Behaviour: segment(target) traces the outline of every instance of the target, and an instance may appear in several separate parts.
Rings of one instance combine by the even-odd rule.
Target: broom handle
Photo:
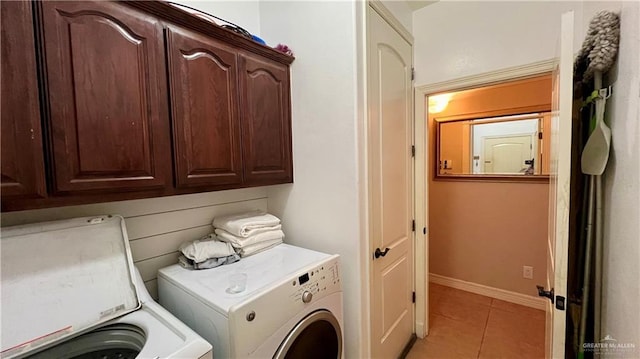
[[[595,226],[595,248],[594,255],[595,267],[594,290],[594,342],[598,342],[602,338],[601,327],[602,297],[602,267],[603,243],[602,239],[603,229],[602,202],[603,198],[602,187],[602,176],[598,174],[595,178],[596,195]]]
[[[602,268],[603,244],[602,242],[603,238],[602,203],[603,199],[602,188],[602,176],[598,174],[595,178],[595,243],[594,256],[595,267],[594,290],[594,342],[598,342],[601,338],[601,322],[602,300]],[[602,87],[602,71],[594,71],[594,89],[599,91]],[[604,117],[601,111],[596,111],[596,117]],[[596,118],[596,124],[605,119],[603,118]]]
[[[600,90],[602,87],[602,77],[603,73],[600,71],[594,71],[594,90]]]
[[[579,357],[584,359],[584,346],[586,335],[586,328],[588,311],[591,276],[591,268],[593,233],[593,229],[595,189],[595,176],[589,174],[589,189],[587,222],[586,233],[585,254],[583,287],[580,322],[579,341]]]

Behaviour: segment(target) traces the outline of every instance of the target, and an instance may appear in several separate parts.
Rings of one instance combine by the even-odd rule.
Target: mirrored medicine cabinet
[[[429,126],[434,132],[434,145],[431,149],[434,180],[454,180],[518,182],[522,181],[549,182],[551,141],[552,107],[552,78],[549,72],[540,74],[442,93],[433,93],[428,96],[428,116]]]
[[[538,112],[496,117],[471,118],[451,120],[446,118],[436,119],[436,178],[478,179],[548,181],[549,167],[550,139],[546,135],[551,124],[551,116],[549,112]]]

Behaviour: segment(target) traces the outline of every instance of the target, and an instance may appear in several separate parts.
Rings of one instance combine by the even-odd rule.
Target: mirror
[[[436,160],[436,175],[444,177],[450,176],[533,177],[547,177],[549,173],[549,141],[544,136],[544,129],[550,127],[550,113],[531,113],[498,117],[448,120],[436,118],[437,153]]]

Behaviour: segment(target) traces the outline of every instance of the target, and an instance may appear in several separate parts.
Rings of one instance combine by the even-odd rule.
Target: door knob
[[[544,287],[542,286],[537,285],[538,295],[541,297],[546,297],[550,299],[553,304],[554,302],[554,288],[550,288],[552,289],[548,291],[544,290]]]
[[[390,249],[391,248],[385,248],[385,250],[383,251],[380,250],[380,248],[376,248],[375,252],[374,253],[375,258],[383,257],[387,254]]]

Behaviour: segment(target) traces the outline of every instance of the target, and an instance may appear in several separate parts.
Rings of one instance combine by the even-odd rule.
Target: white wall
[[[260,6],[262,36],[270,43],[283,43],[292,48],[296,57],[291,69],[294,184],[271,187],[268,192],[268,210],[281,217],[286,235],[285,242],[321,251],[340,254],[343,280],[345,353],[348,358],[362,357],[360,345],[363,339],[361,331],[363,298],[361,294],[363,275],[361,267],[358,165],[357,153],[356,92],[356,23],[355,4],[350,2],[277,2],[264,1]]]
[[[607,105],[606,121],[612,129],[612,145],[610,158],[603,178],[605,199],[604,204],[604,278],[603,282],[604,302],[602,334],[614,337],[620,343],[635,343],[636,352],[624,353],[625,357],[640,357],[640,185],[640,17],[639,2],[623,2],[621,16],[621,38],[617,68],[617,74],[612,75],[613,95]]]
[[[179,245],[185,241],[197,239],[213,231],[211,224],[213,217],[217,215],[256,209],[267,210],[266,188],[251,188],[245,189],[136,200],[104,203],[16,212],[3,213],[1,217],[1,227],[22,224],[108,214],[118,214],[124,216],[133,259],[152,297],[157,298],[157,285],[156,278],[158,269],[177,263]]]
[[[408,32],[412,33],[413,16],[413,12],[406,1],[400,0],[382,0],[383,5],[387,8],[400,23],[405,27]]]
[[[416,71],[416,86],[430,84],[550,59],[556,56],[556,51],[560,25],[560,16],[563,12],[574,10],[576,29],[574,36],[574,47],[576,51],[580,48],[590,20],[599,11],[604,9],[615,10],[620,8],[621,1],[499,1],[495,2],[483,1],[466,2],[450,1],[440,1],[413,12],[414,60]]]
[[[430,84],[515,66],[546,60],[554,57],[559,31],[561,13],[575,9],[576,23],[580,24],[582,20],[582,2],[541,1],[529,2],[460,2],[440,1],[413,13],[414,55],[414,62],[416,69],[416,85]],[[581,43],[583,32],[577,31],[575,43]]]
[[[234,1],[224,0],[168,0],[170,1],[189,6],[227,20],[243,28],[256,36],[260,36],[260,30],[259,1],[250,1],[238,0]],[[217,24],[223,24],[221,21]]]

